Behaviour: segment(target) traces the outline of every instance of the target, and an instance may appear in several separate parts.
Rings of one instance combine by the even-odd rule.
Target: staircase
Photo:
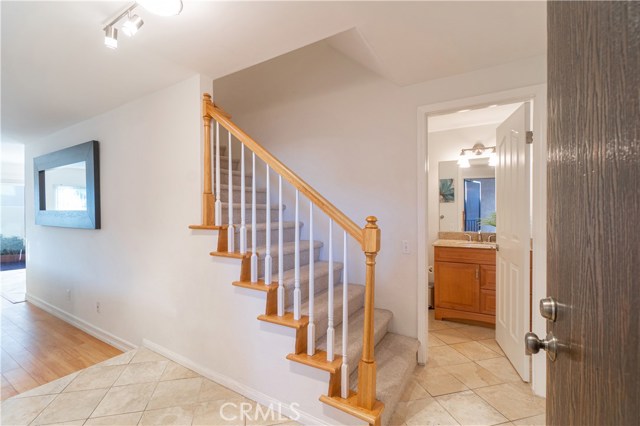
[[[265,293],[265,311],[257,319],[296,330],[295,348],[285,357],[289,360],[331,373],[327,393],[319,397],[321,402],[350,414],[371,425],[387,424],[415,367],[418,344],[417,340],[387,332],[393,316],[391,311],[374,308],[375,272],[375,259],[380,247],[380,234],[375,217],[368,217],[365,228],[359,227],[234,124],[229,115],[213,103],[209,94],[203,96],[204,148],[204,183],[202,224],[190,225],[190,229],[206,229],[218,232],[218,247],[210,256],[239,259],[240,263],[239,278],[232,285]],[[347,253],[350,239],[356,240],[367,258],[365,284],[349,282]],[[285,221],[283,217],[286,207],[282,201],[282,179],[295,187],[294,221]],[[313,216],[319,210],[329,216],[330,230],[327,243],[314,238]],[[302,240],[300,236],[305,223],[299,218],[300,193],[309,200],[309,240]],[[266,163],[265,188],[259,189],[256,183],[256,157]],[[340,246],[335,244],[332,229],[336,224],[343,230],[341,262],[333,259]],[[272,171],[277,175],[278,204],[271,204]],[[245,147],[251,154],[250,168],[245,157]],[[232,136],[240,142],[240,147],[232,145]],[[232,150],[239,148],[241,153],[234,158]],[[227,138],[226,144],[221,138],[220,129]],[[320,260],[321,252],[328,260]]]

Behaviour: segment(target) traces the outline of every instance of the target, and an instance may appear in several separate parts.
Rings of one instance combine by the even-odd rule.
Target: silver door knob
[[[538,353],[541,349],[547,352],[547,356],[551,361],[555,361],[557,356],[558,346],[558,342],[557,338],[552,334],[554,333],[549,333],[545,339],[541,340],[536,334],[532,332],[528,332],[525,336],[525,345],[526,353],[530,355]]]
[[[541,316],[552,322],[555,322],[557,318],[558,308],[558,304],[556,300],[552,297],[548,297],[540,300],[539,308]]]

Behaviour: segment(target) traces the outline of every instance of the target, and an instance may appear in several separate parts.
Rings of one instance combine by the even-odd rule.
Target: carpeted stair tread
[[[364,329],[364,307],[349,316],[349,324],[347,352],[348,358],[349,373],[352,373],[357,367],[362,354],[362,340]],[[374,309],[374,341],[376,345],[382,340],[387,333],[389,324],[393,316],[392,312],[384,309]],[[335,329],[334,353],[338,355],[342,355],[342,335],[343,329],[342,324]],[[325,351],[327,347],[326,334],[318,339],[316,348]]]
[[[326,334],[328,323],[328,289],[315,295],[314,300],[314,320],[316,332],[316,342]],[[349,284],[348,288],[349,310],[349,317],[363,307],[365,286],[354,284]],[[334,287],[333,317],[334,323],[334,330],[338,328],[342,321],[343,288],[342,284]],[[309,305],[308,300],[303,302],[301,309],[302,315],[308,315],[309,309]],[[294,310],[291,306],[286,310]]]
[[[382,415],[381,425],[387,425],[397,406],[404,391],[412,376],[417,364],[417,352],[419,344],[416,339],[403,336],[393,333],[387,333],[375,348],[375,356],[377,367],[376,387],[377,391],[377,398],[386,405]],[[357,370],[350,377],[351,389],[357,390]]]
[[[295,242],[283,242],[283,255],[289,255],[295,253]],[[271,245],[270,249],[270,253],[273,259],[276,259],[279,255],[278,251],[278,243]],[[309,240],[300,240],[300,251],[308,251],[310,246]],[[266,247],[262,246],[264,247],[259,247],[256,251],[256,253],[261,260],[263,260],[266,252]],[[314,241],[314,250],[320,250],[323,246],[323,242],[319,241]],[[274,260],[274,266],[276,265],[276,261]]]

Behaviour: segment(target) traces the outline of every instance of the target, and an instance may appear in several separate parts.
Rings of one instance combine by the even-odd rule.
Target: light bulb
[[[138,15],[134,15],[128,19],[123,25],[122,30],[127,36],[134,36],[144,23],[144,21]]]
[[[470,166],[469,160],[468,157],[464,151],[462,151],[458,160],[457,163],[460,168],[469,168]]]
[[[112,26],[109,26],[105,28],[105,38],[104,40],[105,46],[111,49],[116,49],[118,46],[117,38],[118,34],[118,29]]]
[[[498,163],[498,160],[497,155],[494,148],[489,157],[488,165],[492,167],[496,167]]]

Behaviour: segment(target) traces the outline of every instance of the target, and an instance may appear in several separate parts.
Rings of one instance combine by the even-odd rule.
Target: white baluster
[[[215,162],[215,168],[216,198],[214,210],[214,220],[215,226],[221,226],[222,212],[222,204],[220,199],[221,193],[220,162],[220,127],[218,122],[216,122],[216,129]]]
[[[294,320],[300,320],[301,316],[300,308],[301,308],[300,272],[300,230],[298,225],[299,223],[299,192],[296,188],[295,195],[295,224],[294,263],[294,291],[293,295],[294,299]]]
[[[307,343],[308,355],[311,356],[315,354],[315,345],[316,341],[315,334],[314,311],[314,301],[315,295],[314,282],[315,278],[314,271],[314,248],[313,241],[314,243],[313,226],[313,203],[309,202],[309,238],[310,242],[309,253],[309,257],[310,261],[309,266],[309,302],[308,306],[309,312],[308,314],[309,318]]]
[[[241,215],[240,238],[240,254],[246,254],[247,248],[246,218],[245,209],[246,211],[245,176],[245,148],[244,144],[241,144],[241,157],[240,161],[241,171]]]
[[[255,153],[252,152],[252,244],[251,267],[251,282],[258,282],[258,260],[257,251],[256,218],[256,202],[255,161]]]
[[[283,267],[283,211],[282,207],[283,203],[282,192],[282,177],[278,174],[278,221],[279,225],[278,230],[278,280],[279,282],[277,292],[277,316],[284,316],[284,287],[283,278],[284,274]]]
[[[270,194],[270,168],[268,164],[266,164],[266,247],[265,254],[264,283],[267,285],[271,284],[272,274],[272,259],[270,250],[271,248],[271,227]]]
[[[327,361],[332,362],[334,359],[334,322],[333,317],[334,293],[333,270],[333,245],[332,238],[333,220],[329,218],[329,236],[328,259],[328,317],[327,340]]]
[[[235,248],[235,238],[234,240],[235,232],[233,222],[233,181],[232,158],[232,137],[231,132],[228,132],[228,150],[227,154],[228,158],[228,223],[227,238],[228,252],[234,252]]]
[[[349,319],[348,304],[348,270],[347,247],[347,234],[345,230],[343,238],[343,301],[342,324],[343,331],[342,338],[342,364],[341,371],[344,372],[341,376],[341,397],[346,399],[349,395],[349,381],[347,352],[348,344],[348,323]]]

